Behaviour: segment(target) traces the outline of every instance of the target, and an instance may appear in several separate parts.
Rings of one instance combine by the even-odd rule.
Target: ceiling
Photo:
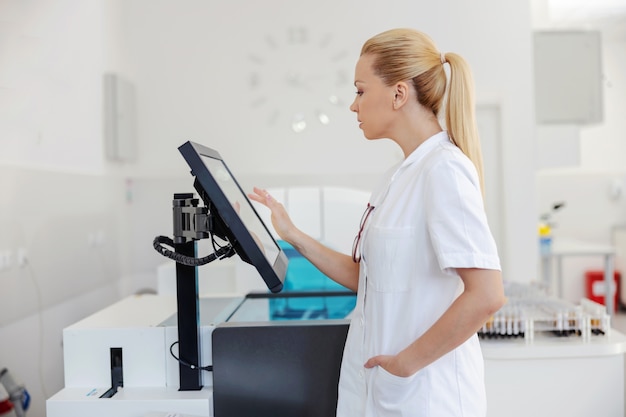
[[[601,31],[604,38],[619,39],[626,39],[626,0],[531,0],[531,4],[533,16],[533,25],[535,29],[572,29],[597,30]]]

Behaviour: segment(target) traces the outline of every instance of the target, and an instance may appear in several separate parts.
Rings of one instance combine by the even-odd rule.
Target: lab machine
[[[348,291],[283,291],[289,259],[282,246],[274,239],[217,151],[192,142],[186,142],[179,149],[191,169],[198,198],[192,193],[175,194],[173,201],[173,238],[157,236],[152,244],[158,252],[176,262],[176,297],[153,295],[131,296],[65,329],[63,334],[64,348],[65,388],[47,401],[47,416],[149,416],[164,415],[230,417],[335,416],[339,370],[349,321],[348,316],[355,303],[355,294]],[[254,266],[270,291],[239,297],[199,298],[197,267],[235,255]],[[201,239],[209,239],[214,250],[209,256],[197,257],[197,241]]]

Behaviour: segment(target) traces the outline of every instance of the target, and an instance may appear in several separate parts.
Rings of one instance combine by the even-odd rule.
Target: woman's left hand
[[[388,372],[399,377],[408,377],[413,374],[410,370],[406,369],[402,364],[398,356],[388,355],[379,355],[369,359],[365,364],[365,368],[373,368],[379,366],[383,368]]]

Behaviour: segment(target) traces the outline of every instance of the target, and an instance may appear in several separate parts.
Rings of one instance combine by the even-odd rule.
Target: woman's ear
[[[394,98],[393,105],[394,109],[398,109],[403,106],[406,102],[408,98],[409,92],[407,83],[403,82],[398,82],[394,87]]]

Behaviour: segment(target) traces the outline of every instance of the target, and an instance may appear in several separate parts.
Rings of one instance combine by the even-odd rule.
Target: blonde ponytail
[[[448,89],[445,120],[449,136],[452,140],[473,163],[477,170],[482,191],[484,196],[484,179],[482,153],[476,120],[473,78],[469,67],[465,60],[459,55],[454,53],[447,53],[445,57],[450,67],[450,80]]]

